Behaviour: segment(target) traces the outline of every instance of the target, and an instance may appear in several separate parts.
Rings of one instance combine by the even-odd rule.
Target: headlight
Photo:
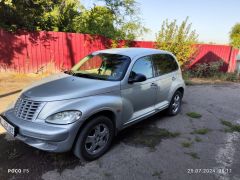
[[[45,121],[49,123],[58,124],[67,124],[72,123],[76,121],[81,117],[82,113],[79,111],[62,111],[64,112],[60,112],[49,116]]]

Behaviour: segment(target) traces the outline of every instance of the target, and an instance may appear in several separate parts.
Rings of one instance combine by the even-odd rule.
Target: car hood
[[[87,78],[77,77],[70,75],[62,73],[56,75],[50,76],[33,84],[27,88],[23,90],[22,95],[32,100],[39,101],[51,101],[71,99],[75,98],[79,98],[89,96],[106,93],[113,91],[120,90],[120,82],[116,81],[108,81],[92,79]]]

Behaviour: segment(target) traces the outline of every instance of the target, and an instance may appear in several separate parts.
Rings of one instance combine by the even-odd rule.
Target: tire
[[[170,104],[167,110],[167,114],[171,116],[173,116],[177,115],[180,111],[182,102],[182,98],[183,96],[181,92],[180,91],[176,91],[173,96],[171,100]]]
[[[81,129],[79,134],[77,137],[76,142],[74,148],[74,153],[79,159],[84,160],[91,161],[96,159],[103,155],[104,153],[108,151],[111,145],[114,135],[114,126],[112,122],[108,117],[104,116],[97,116],[92,119]]]

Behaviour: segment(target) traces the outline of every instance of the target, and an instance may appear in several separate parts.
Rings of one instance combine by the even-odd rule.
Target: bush
[[[212,77],[219,76],[221,67],[223,66],[223,62],[221,61],[217,61],[215,62],[205,63],[197,64],[196,67],[195,66],[193,70],[191,70],[193,75],[196,77]]]
[[[221,73],[219,77],[219,79],[226,81],[237,82],[240,80],[239,77],[240,76],[236,73]]]
[[[176,20],[169,22],[168,19],[163,22],[159,32],[157,33],[156,38],[156,46],[158,49],[165,50],[172,52],[177,58],[181,66],[183,65],[185,66],[194,55],[196,52],[196,47],[194,46],[197,42],[198,34],[194,31],[196,30],[192,30],[192,24],[188,22],[188,17],[179,25],[178,25]]]
[[[224,81],[239,82],[240,80],[240,76],[235,73],[222,72],[221,69],[223,65],[223,61],[215,61],[217,62],[204,63],[198,64],[192,69],[185,70],[183,73],[183,77],[186,82],[190,82],[190,78],[209,78],[216,79]]]
[[[189,70],[184,70],[182,73],[182,75],[184,80],[188,80],[193,77],[192,72]]]

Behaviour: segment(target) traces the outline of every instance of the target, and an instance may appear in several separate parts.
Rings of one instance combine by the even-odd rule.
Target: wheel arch
[[[185,91],[185,86],[179,85],[177,85],[177,86],[173,88],[173,86],[168,96],[168,101],[170,102],[172,98],[176,91],[180,91],[182,93],[182,97],[184,95]]]
[[[177,91],[180,91],[182,94],[183,97],[184,93],[184,88],[182,87],[180,87],[176,89],[174,93]]]
[[[117,116],[114,111],[107,109],[102,109],[102,110],[95,112],[88,117],[84,122],[79,129],[79,130],[85,126],[89,121],[95,117],[102,115],[107,117],[111,120],[113,124],[115,129],[116,129],[116,116]]]
[[[74,150],[76,142],[77,142],[77,139],[81,131],[86,125],[92,119],[98,116],[101,116],[102,115],[107,117],[112,121],[114,129],[114,135],[118,134],[117,133],[116,120],[116,115],[114,111],[107,109],[103,109],[102,110],[92,113],[88,118],[87,116],[86,120],[84,120],[83,124],[79,127],[78,131],[75,137],[74,144],[73,142],[72,149]]]

